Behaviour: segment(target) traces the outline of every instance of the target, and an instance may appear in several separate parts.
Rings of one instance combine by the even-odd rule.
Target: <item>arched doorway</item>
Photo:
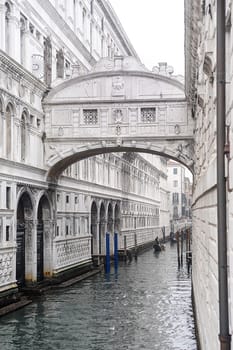
[[[51,235],[51,214],[50,205],[47,197],[43,194],[39,202],[37,213],[37,282],[43,281],[45,272],[46,269],[46,275],[49,274],[49,265],[50,267],[49,258],[51,253],[50,249]],[[48,250],[46,254],[46,249]]]
[[[99,229],[99,254],[105,254],[105,240],[106,222],[105,207],[103,203],[101,203],[100,212]]]
[[[17,223],[16,242],[17,246],[16,253],[16,279],[19,286],[25,286],[26,273],[29,277],[27,270],[31,268],[26,265],[26,261],[29,265],[30,261],[32,264],[32,224],[33,208],[30,196],[26,191],[21,196],[18,203],[17,212]]]
[[[97,206],[95,202],[93,202],[91,208],[91,233],[92,237],[91,254],[93,255],[97,255],[98,253],[98,247],[97,230]]]

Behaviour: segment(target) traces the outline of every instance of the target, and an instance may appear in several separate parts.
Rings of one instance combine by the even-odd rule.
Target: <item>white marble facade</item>
[[[127,248],[135,246],[135,236],[138,244],[146,243],[161,234],[161,227],[165,227],[169,233],[169,214],[168,209],[169,193],[167,189],[167,172],[166,163],[163,159],[126,152],[98,155],[80,161],[66,168],[56,184],[47,182],[48,168],[45,161],[45,140],[47,131],[42,101],[48,92],[65,80],[88,72],[102,56],[111,58],[115,55],[133,56],[137,58],[137,54],[125,34],[108,2],[104,0],[98,1],[82,0],[72,1],[52,0],[38,1],[0,0],[0,127],[1,131],[0,146],[0,292],[16,289],[18,284],[33,283],[50,277],[71,268],[91,263],[92,254],[105,254],[104,239],[106,230],[111,233],[111,251],[113,251],[113,232],[119,232],[119,248],[123,250],[126,236]]]

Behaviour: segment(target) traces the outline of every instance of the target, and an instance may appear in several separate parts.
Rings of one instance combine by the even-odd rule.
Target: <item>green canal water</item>
[[[191,303],[191,277],[185,265],[181,269],[177,269],[176,247],[171,247],[167,242],[165,251],[155,255],[152,250],[138,256],[137,261],[133,260],[129,263],[120,263],[117,274],[113,268],[110,275],[100,274],[90,278],[64,290],[54,290],[41,297],[37,301],[22,309],[0,319],[0,350],[54,350],[58,349],[69,350],[143,350],[197,350],[196,344],[193,315]]]

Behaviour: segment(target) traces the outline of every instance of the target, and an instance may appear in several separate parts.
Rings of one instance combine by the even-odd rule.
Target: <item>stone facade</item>
[[[13,1],[0,1],[0,127],[2,134],[0,145],[0,292],[13,291],[19,286],[36,283],[74,268],[92,264],[92,255],[105,254],[105,231],[111,232],[111,252],[113,252],[113,232],[119,233],[119,249],[134,247],[136,239],[138,245],[150,242],[158,235],[162,236],[161,227],[169,230],[167,175],[166,162],[159,157],[125,152],[108,154],[99,154],[65,166],[55,181],[48,181],[48,169],[46,143],[48,135],[54,132],[61,138],[64,134],[64,130],[68,125],[69,115],[56,114],[56,121],[63,120],[58,128],[48,126],[48,116],[44,111],[43,101],[48,92],[53,93],[61,83],[75,77],[80,77],[98,66],[97,61],[104,56],[113,61],[114,54],[138,57],[109,4],[106,0],[86,1]],[[97,113],[87,106],[83,111],[83,124],[90,129],[94,129],[97,123]],[[125,90],[121,79],[115,79],[112,85],[113,98],[121,96]],[[141,117],[145,124],[155,121],[154,110],[143,110]],[[121,126],[122,113],[115,107],[113,115],[116,124]],[[50,153],[54,152],[56,145],[50,144]],[[71,126],[69,133],[76,129]]]
[[[201,349],[210,350],[219,349],[219,309],[218,280],[218,250],[217,227],[217,176],[216,123],[216,83],[217,79],[216,72],[216,33],[217,1],[213,0],[205,1],[185,1],[186,23],[186,91],[195,121],[195,153],[193,207],[192,213],[193,221],[193,292],[196,310],[196,315]],[[227,142],[230,146],[229,156],[225,158],[227,182],[227,211],[228,241],[228,273],[230,334],[232,334],[233,320],[233,313],[232,302],[233,298],[232,289],[233,282],[232,277],[233,262],[232,257],[232,199],[232,156],[231,141],[233,136],[232,131],[232,86],[233,82],[232,77],[232,27],[231,23],[232,9],[232,1],[228,0],[226,4],[226,30],[225,34],[226,40],[226,128]]]
[[[168,165],[168,172],[170,196],[170,220],[181,220],[186,218],[190,218],[191,207],[192,189],[191,174],[187,174],[188,170],[181,164],[171,160],[169,160]]]

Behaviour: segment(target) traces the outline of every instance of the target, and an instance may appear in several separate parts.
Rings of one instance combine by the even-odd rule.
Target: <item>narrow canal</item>
[[[148,251],[129,263],[121,263],[116,274],[113,269],[109,276],[100,274],[64,290],[53,290],[25,308],[0,319],[0,350],[53,350],[57,349],[70,350],[142,350],[196,350],[196,345],[193,316],[191,304],[191,277],[187,272],[186,266],[178,270],[177,266],[176,247],[171,247],[168,242],[165,251],[155,255],[152,250]]]

